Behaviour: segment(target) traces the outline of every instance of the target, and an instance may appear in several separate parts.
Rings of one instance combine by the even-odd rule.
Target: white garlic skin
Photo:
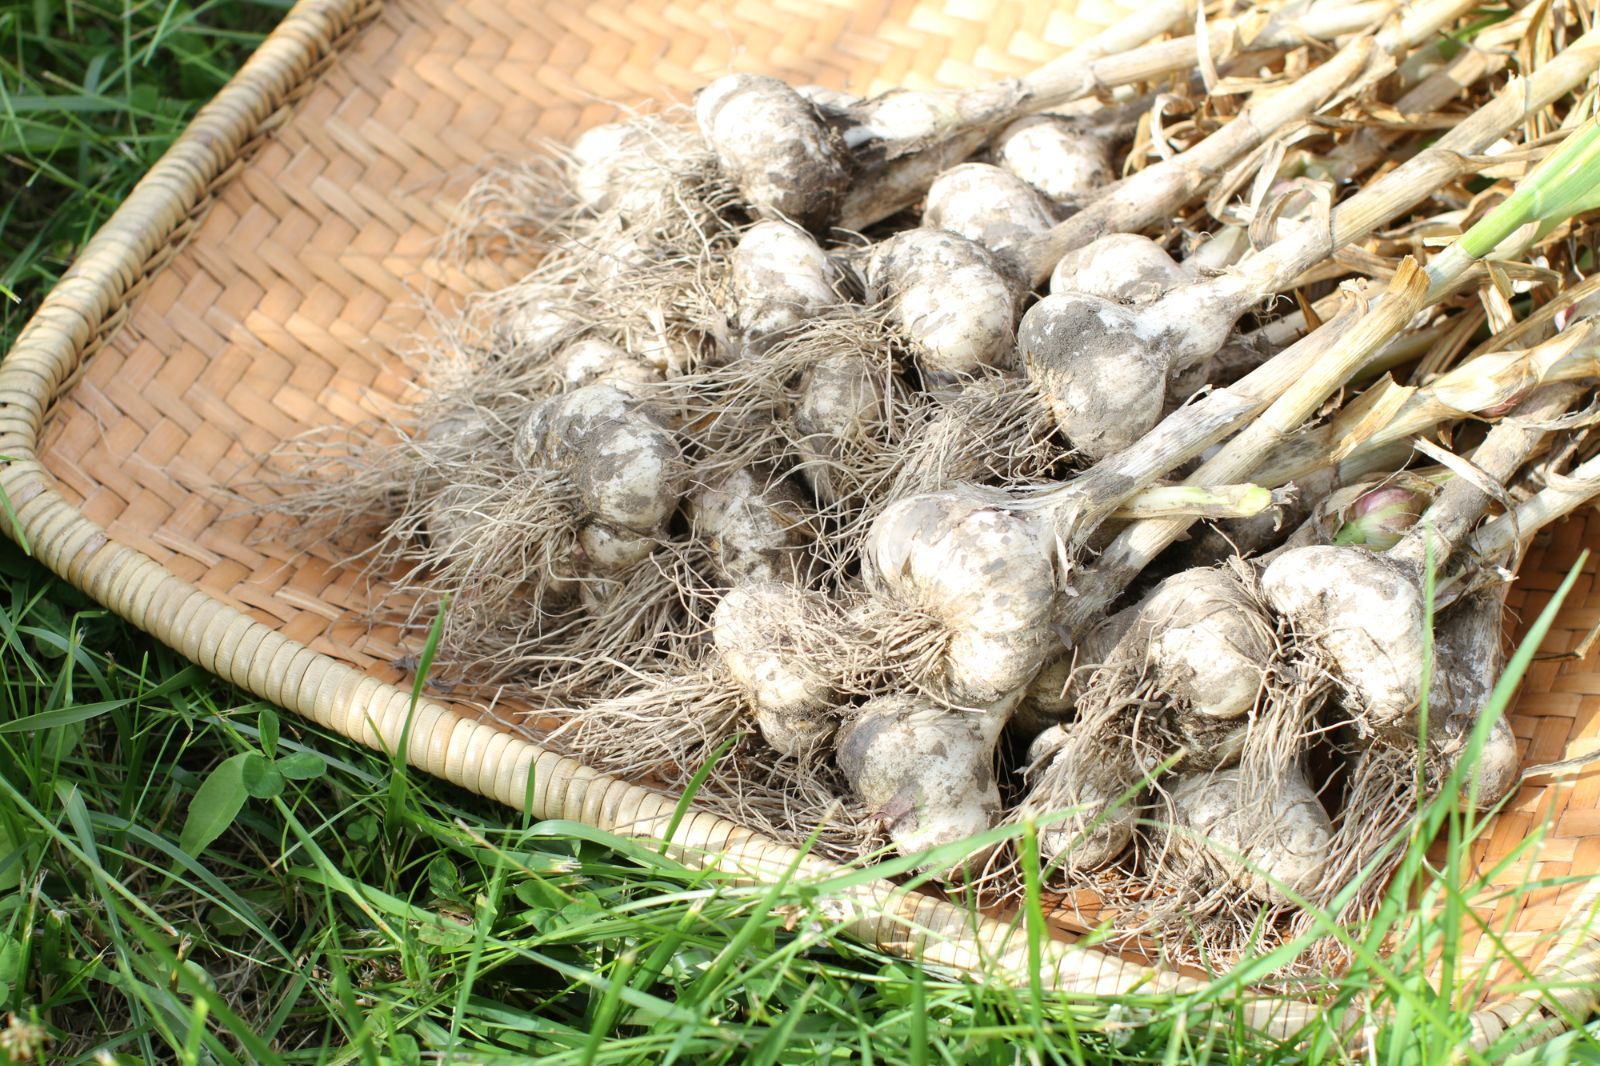
[[[736,305],[738,324],[748,344],[758,352],[765,349],[771,342],[840,300],[835,290],[835,270],[828,256],[805,231],[784,221],[763,221],[751,227],[740,239],[729,260],[729,278]]]
[[[979,244],[944,230],[921,228],[902,231],[874,247],[866,271],[869,301],[886,300],[891,316],[917,347],[919,367],[934,382],[947,381],[979,372],[986,367],[1007,367],[1015,364],[1016,288],[996,259]]]
[[[995,157],[1001,165],[1057,203],[1076,207],[1087,203],[1114,180],[1109,147],[1103,138],[1079,128],[1068,120],[1048,115],[1034,115],[1018,120],[1002,131],[995,143]]]
[[[942,664],[942,682],[951,700],[970,705],[989,704],[1017,692],[1034,677],[1052,643],[1051,612],[1055,595],[1053,544],[1040,524],[988,503],[984,497],[957,489],[907,498],[888,506],[874,522],[863,547],[863,572],[869,589],[930,612],[950,629],[950,642]]]

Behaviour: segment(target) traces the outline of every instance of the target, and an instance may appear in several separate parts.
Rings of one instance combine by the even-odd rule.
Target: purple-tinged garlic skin
[[[1387,485],[1369,491],[1357,498],[1347,511],[1347,519],[1332,539],[1335,545],[1361,546],[1373,551],[1385,551],[1397,544],[1405,532],[1415,525],[1430,499],[1427,494],[1397,485]]]

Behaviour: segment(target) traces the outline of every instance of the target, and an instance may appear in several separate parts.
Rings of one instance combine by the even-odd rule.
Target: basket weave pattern
[[[0,483],[19,510],[27,539],[45,563],[206,668],[363,742],[393,749],[411,706],[393,662],[406,652],[400,633],[360,620],[380,590],[324,557],[271,537],[252,516],[224,515],[212,488],[251,476],[259,457],[290,436],[326,423],[354,423],[389,411],[410,386],[401,358],[427,323],[423,309],[514,278],[517,264],[476,262],[457,272],[429,262],[452,209],[487,158],[522,156],[537,137],[564,139],[615,114],[615,104],[678,97],[728,70],[755,70],[867,92],[899,85],[964,84],[1028,69],[1124,13],[1123,0],[1084,0],[1073,14],[1047,4],[972,0],[864,4],[826,0],[560,2],[304,0],[230,88],[212,104],[63,280],[0,371]],[[662,831],[674,801],[600,776],[458,708],[428,702],[412,716],[408,757],[423,769],[516,807],[644,836]],[[1509,885],[1600,870],[1600,770],[1524,787],[1476,850],[1474,860],[1492,866],[1549,816],[1545,840],[1495,879]],[[920,950],[930,962],[1018,975],[1026,956],[1005,925],[972,921],[950,905],[872,885],[840,902],[849,932],[894,950]],[[1531,967],[1574,987],[1560,998],[1582,1016],[1597,973],[1595,944],[1578,933],[1596,897],[1586,885],[1551,885],[1515,900],[1486,900],[1479,912]],[[1595,750],[1600,676],[1581,661],[1544,661],[1529,675],[1512,724],[1532,763]],[[1047,954],[1047,983],[1088,992],[1184,986],[1184,978],[1062,942]],[[794,854],[703,813],[686,819],[674,839],[685,856],[705,855],[756,878],[782,873]],[[1533,548],[1511,600],[1515,615],[1531,620],[1585,543],[1600,545],[1600,515],[1588,511]],[[1566,651],[1600,620],[1600,590],[1584,575],[1545,650]],[[1535,996],[1494,997],[1478,1019],[1482,1039],[1539,1011]],[[1264,1000],[1255,1019],[1266,1028],[1292,1029],[1311,1007]],[[1468,932],[1486,959],[1490,938]]]

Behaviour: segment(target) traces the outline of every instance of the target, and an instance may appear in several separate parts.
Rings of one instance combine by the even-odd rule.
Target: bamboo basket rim
[[[52,405],[69,390],[85,361],[121,324],[134,297],[174,254],[218,187],[240,170],[252,147],[268,135],[356,32],[378,16],[383,0],[299,0],[259,48],[148,172],[45,299],[0,364],[0,487],[15,511],[15,523],[0,523],[35,559],[103,605],[212,673],[260,697],[392,757],[402,752],[408,764],[539,819],[568,819],[662,845],[687,865],[719,868],[743,883],[762,884],[793,876],[825,878],[845,870],[692,806],[680,820],[674,798],[591,770],[577,761],[375,678],[280,633],[198,588],[86,517],[57,488],[38,451]],[[1033,957],[1015,926],[879,879],[847,886],[832,902],[839,932],[885,951],[936,966],[1025,985],[1032,960],[1046,989],[1091,994],[1146,992],[1180,994],[1205,987],[1201,980],[1053,938]],[[1528,1034],[1517,1046],[1529,1048],[1563,1031],[1568,1023],[1549,1008],[1553,999],[1569,1018],[1593,1009],[1600,986],[1600,933],[1569,925],[1534,976],[1549,992],[1502,995],[1471,1016],[1471,1043],[1483,1048],[1514,1026]],[[1290,1038],[1323,1009],[1315,1003],[1261,994],[1243,1003],[1246,1023],[1268,1035]],[[1571,909],[1589,911],[1600,901],[1600,878],[1594,879]]]

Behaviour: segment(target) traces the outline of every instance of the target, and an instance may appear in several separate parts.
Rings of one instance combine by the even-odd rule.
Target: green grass
[[[1074,997],[958,981],[839,939],[818,900],[827,884],[744,888],[665,859],[657,850],[568,823],[534,823],[436,781],[395,773],[389,760],[283,715],[213,680],[119,624],[6,545],[0,551],[5,610],[0,616],[0,912],[0,995],[15,1018],[1,1040],[60,1061],[410,1062],[450,1048],[465,1062],[533,1055],[552,1062],[1330,1062],[1349,1046],[1329,1014],[1290,1047],[1248,1034],[1237,1019],[1243,988],[1278,956],[1268,953],[1194,996]],[[1336,1003],[1396,1012],[1376,1036],[1377,1062],[1453,1062],[1470,996],[1427,982],[1417,961],[1444,947],[1452,923],[1423,921],[1400,893],[1355,945],[1361,962],[1330,990]],[[1430,906],[1457,902],[1475,886],[1456,862],[1429,867],[1424,843],[1438,833],[1460,840],[1476,832],[1473,819],[1435,803],[1401,868],[1400,882]],[[1600,1054],[1585,1036],[1573,1054]],[[1034,913],[1022,935],[1042,935]]]
[[[196,109],[218,91],[290,4],[288,0],[205,0],[199,4],[159,0],[0,0],[0,193],[0,350],[8,349],[16,333],[88,237],[110,216],[135,182],[183,129]]]
[[[811,1061],[1010,1062],[1016,1045],[1037,1047],[1041,1061],[1161,1061],[1170,1046],[1184,1062],[1204,1035],[1197,1009],[1157,997],[1075,1001],[937,977],[837,938],[812,909],[817,887],[739,888],[640,846],[571,824],[531,823],[438,782],[393,775],[388,760],[280,715],[183,665],[40,572],[7,545],[0,562],[9,597],[0,635],[7,677],[0,694],[0,883],[17,890],[0,903],[0,982],[18,1040],[31,1028],[54,1061],[77,1061],[107,1051],[126,1061],[416,1061],[423,1049],[453,1048],[470,1060],[535,1053],[553,1062],[807,1062]],[[1132,1030],[1109,1025],[1127,1018],[1147,1019]],[[786,932],[782,915],[810,916]],[[254,760],[252,774],[227,771]]]
[[[1426,841],[1444,836],[1456,857],[1482,824],[1441,801],[1424,811],[1386,908],[1353,944],[1358,965],[1328,988],[1330,1008],[1297,1039],[1279,1044],[1248,1032],[1238,1020],[1243,990],[1279,957],[1267,953],[1191,996],[1082,997],[975,983],[883,955],[837,936],[822,900],[838,883],[745,888],[681,866],[654,850],[572,824],[533,822],[439,782],[422,778],[212,679],[124,625],[0,541],[0,1016],[0,1058],[62,1062],[354,1062],[540,1060],[561,1063],[1052,1063],[1323,1062],[1350,1048],[1336,1020],[1347,1006],[1390,1019],[1373,1032],[1370,1061],[1387,1064],[1504,1060],[1503,1046],[1474,1059],[1461,1053],[1470,991],[1429,982],[1419,960],[1453,950],[1452,931],[1481,871],[1428,863]],[[6,197],[0,211],[0,281],[9,293],[0,344],[6,344],[79,247],[280,11],[275,5],[67,3],[0,4],[0,125]],[[1582,1030],[1548,1051],[1549,1061],[1600,1062],[1600,1044]],[[1036,954],[1044,923],[1027,907],[1019,931]],[[1030,900],[1038,903],[1036,853],[1023,844]]]

